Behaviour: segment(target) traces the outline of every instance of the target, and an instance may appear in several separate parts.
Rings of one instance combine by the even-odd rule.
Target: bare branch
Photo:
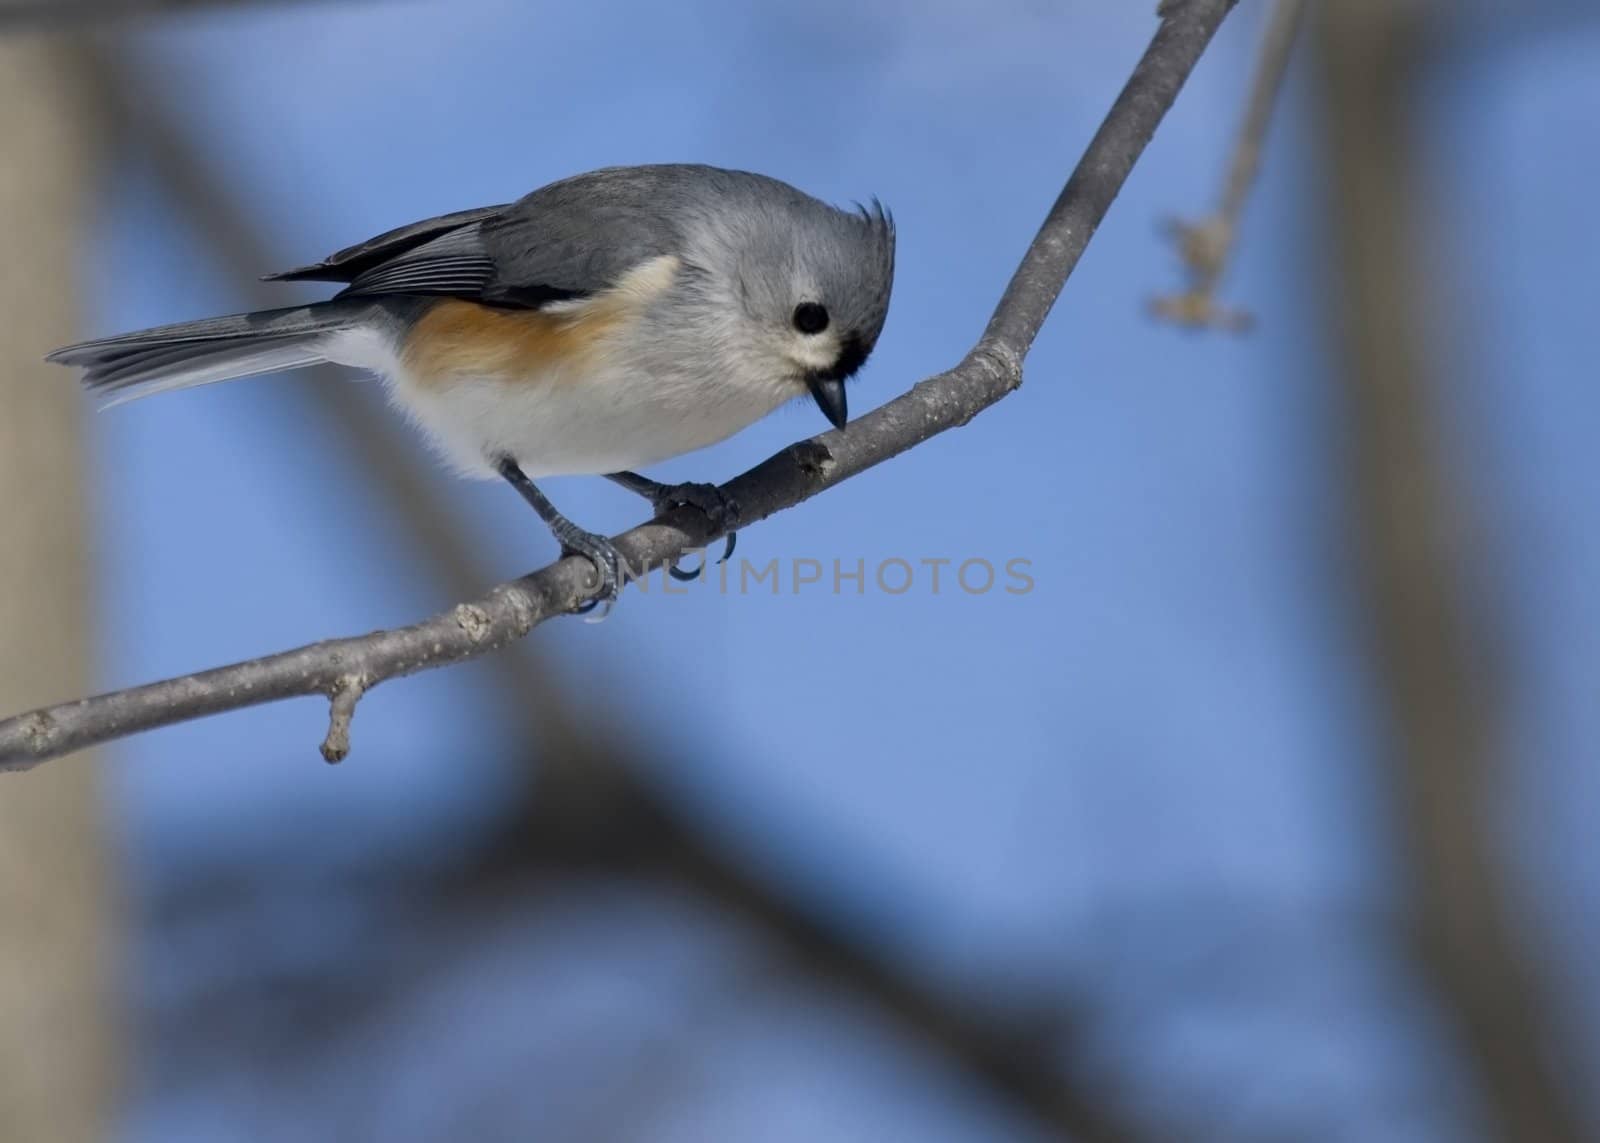
[[[1183,325],[1243,332],[1254,322],[1248,313],[1219,305],[1216,292],[1235,246],[1241,214],[1260,168],[1263,145],[1299,27],[1307,7],[1306,0],[1275,0],[1260,51],[1249,100],[1217,211],[1199,223],[1173,219],[1168,223],[1190,281],[1184,293],[1153,298],[1150,309],[1156,316]]]
[[[1338,251],[1343,259],[1343,308],[1354,512],[1371,621],[1374,661],[1386,700],[1391,740],[1386,776],[1392,781],[1408,896],[1411,950],[1456,1032],[1488,1122],[1487,1138],[1575,1143],[1587,1137],[1576,1093],[1560,1078],[1585,1074],[1581,1061],[1554,1062],[1560,1009],[1548,994],[1517,914],[1514,890],[1494,844],[1503,779],[1497,764],[1495,709],[1459,572],[1480,565],[1466,545],[1465,508],[1444,465],[1432,395],[1445,389],[1430,383],[1422,300],[1430,296],[1418,240],[1427,230],[1414,138],[1424,5],[1414,0],[1344,0],[1323,6],[1318,38],[1326,81]]]
[[[725,485],[723,491],[739,503],[744,528],[782,511],[975,416],[1019,387],[1023,359],[1065,283],[1136,161],[1235,0],[1182,0],[1166,3],[1160,28],[1022,260],[982,338],[961,363],[846,427],[791,446]],[[481,598],[411,626],[316,644],[213,670],[51,707],[0,721],[0,769],[18,770],[99,742],[215,713],[297,696],[332,693],[348,675],[362,677],[368,685],[481,655],[519,639],[547,618],[574,611],[594,593],[592,565],[580,557],[569,557],[521,579],[497,587]],[[630,568],[655,568],[722,535],[699,511],[684,508],[613,538]]]

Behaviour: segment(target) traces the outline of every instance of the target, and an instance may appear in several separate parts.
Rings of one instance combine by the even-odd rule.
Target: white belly
[[[693,407],[650,397],[651,380],[600,376],[576,382],[566,378],[511,382],[494,379],[460,379],[445,387],[418,387],[403,376],[388,379],[390,396],[438,445],[452,465],[468,476],[492,476],[494,457],[511,455],[529,477],[610,473],[649,465],[723,440],[771,411],[771,403],[723,400]]]
[[[530,477],[611,473],[649,465],[721,441],[767,414],[792,395],[777,385],[731,385],[724,370],[709,369],[703,374],[645,376],[636,369],[607,364],[583,376],[530,377],[514,380],[466,377],[423,384],[408,376],[387,336],[363,329],[334,335],[323,349],[330,360],[370,370],[382,377],[391,400],[421,428],[446,461],[463,476],[494,477],[493,460],[509,454]]]

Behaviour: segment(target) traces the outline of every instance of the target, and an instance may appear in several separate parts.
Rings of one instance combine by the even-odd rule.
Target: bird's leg
[[[502,456],[495,463],[496,471],[513,486],[541,517],[561,546],[563,553],[580,555],[590,560],[595,566],[600,583],[600,593],[578,611],[581,615],[603,602],[608,613],[622,586],[622,562],[620,554],[608,538],[583,530],[560,513],[549,500],[533,483],[510,456]]]
[[[732,527],[738,522],[738,505],[715,485],[701,482],[692,482],[668,485],[629,471],[607,474],[607,478],[624,488],[651,501],[656,514],[660,515],[678,506],[689,506],[700,510],[716,528]],[[676,580],[694,581],[703,574],[704,566],[689,573],[675,564],[667,570]],[[725,562],[735,551],[737,532],[730,529],[726,536],[725,550],[719,562]]]

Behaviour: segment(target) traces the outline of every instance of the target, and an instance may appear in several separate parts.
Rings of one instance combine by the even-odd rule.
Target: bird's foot
[[[726,562],[735,550],[737,533],[733,528],[737,523],[739,516],[737,503],[716,485],[703,482],[688,482],[675,485],[659,485],[649,494],[657,516],[681,506],[689,506],[700,510],[718,530],[728,528],[724,552],[718,562]],[[667,570],[675,580],[686,582],[696,580],[704,574],[706,566],[704,563],[690,572],[675,564]]]
[[[599,581],[599,592],[576,610],[576,614],[588,616],[597,606],[604,609],[589,622],[599,622],[609,615],[623,585],[621,554],[608,538],[573,527],[559,531],[558,536],[564,555],[577,555],[588,559],[594,567]]]

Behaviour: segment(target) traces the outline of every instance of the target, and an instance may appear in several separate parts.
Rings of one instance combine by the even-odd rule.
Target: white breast
[[[466,476],[493,477],[493,457],[511,455],[529,476],[603,474],[647,466],[725,439],[770,412],[778,402],[765,399],[765,389],[756,389],[735,400],[711,383],[698,392],[674,385],[667,393],[658,381],[622,368],[604,367],[576,383],[564,377],[525,378],[509,384],[504,379],[463,377],[445,385],[419,385],[402,370],[387,375],[390,398],[433,440],[453,467]]]
[[[423,378],[412,375],[395,333],[372,328],[332,334],[320,349],[329,359],[380,375],[394,404],[421,428],[450,466],[466,477],[493,477],[496,458],[511,455],[529,476],[600,474],[641,467],[718,442],[756,421],[798,392],[730,349],[728,339],[676,330],[676,336],[650,336],[648,322],[620,323],[597,351],[585,354],[581,365],[570,364],[514,377],[455,374]]]

